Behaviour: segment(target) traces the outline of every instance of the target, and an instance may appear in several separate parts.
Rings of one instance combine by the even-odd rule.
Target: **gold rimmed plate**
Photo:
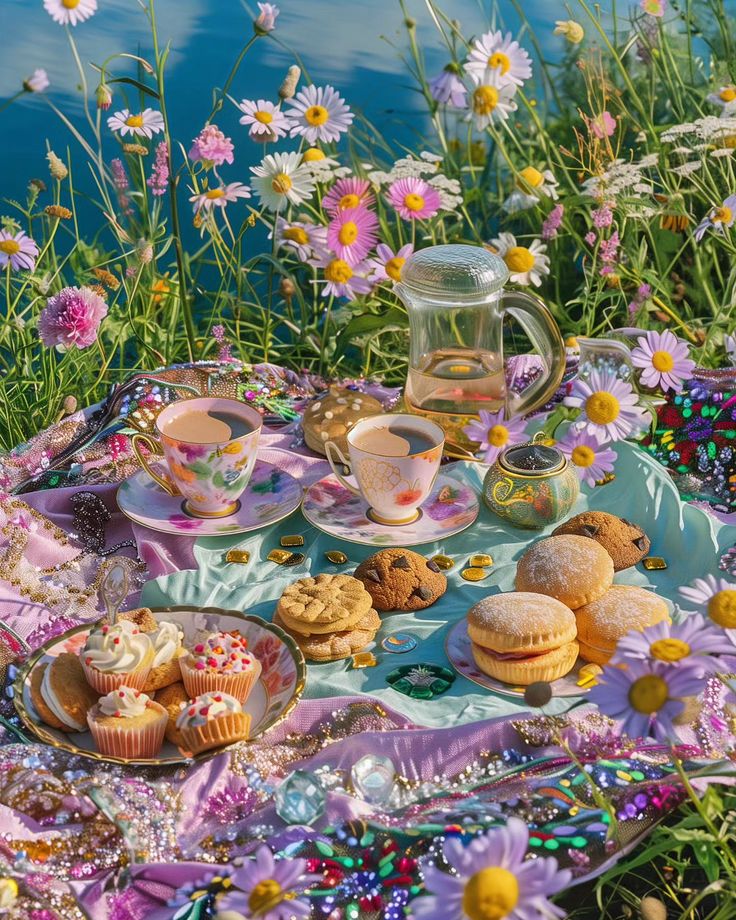
[[[251,715],[251,741],[258,739],[288,715],[301,697],[306,679],[306,668],[303,655],[293,639],[277,626],[254,615],[218,608],[177,605],[151,609],[156,619],[177,623],[184,632],[184,647],[190,647],[209,633],[237,631],[247,639],[248,647],[262,664],[262,674],[243,707]],[[17,711],[25,726],[43,742],[58,748],[99,761],[147,766],[171,766],[209,758],[226,749],[222,748],[207,751],[192,758],[166,740],[157,757],[149,759],[130,759],[105,756],[95,750],[90,732],[66,733],[44,725],[31,700],[30,683],[33,669],[66,652],[79,652],[93,624],[74,628],[48,642],[34,653],[18,674],[14,687],[14,698]]]

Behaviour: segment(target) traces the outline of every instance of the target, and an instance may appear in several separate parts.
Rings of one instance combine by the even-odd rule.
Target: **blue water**
[[[408,49],[399,0],[363,0],[362,4],[335,0],[282,0],[275,39],[260,39],[245,60],[231,91],[236,98],[274,98],[286,68],[294,59],[288,48],[298,51],[314,83],[330,83],[338,88],[352,107],[378,125],[384,138],[408,145],[426,128],[422,101],[399,55]],[[0,57],[0,101],[9,98],[36,67],[46,68],[52,84],[45,97],[27,95],[0,115],[0,129],[5,143],[0,144],[0,197],[21,198],[31,177],[47,178],[46,143],[64,157],[69,146],[79,187],[90,188],[83,152],[47,104],[49,100],[81,124],[79,81],[64,29],[47,16],[41,0],[0,0],[3,53]],[[254,3],[243,4],[235,0],[156,0],[160,39],[171,42],[172,52],[168,69],[168,102],[174,136],[185,144],[198,132],[212,105],[212,87],[223,84],[243,43],[251,36]],[[99,63],[115,52],[149,53],[150,43],[146,20],[136,0],[99,0],[97,15],[72,30],[83,62]],[[236,164],[221,170],[226,181],[249,181],[248,167],[260,159],[260,149],[248,139],[234,107],[227,103],[217,122],[236,142]],[[555,18],[568,18],[561,0],[522,0],[526,14],[535,25],[545,54],[552,57],[562,49],[562,39],[551,36]],[[407,0],[431,74],[439,71],[448,59],[423,0]],[[444,0],[443,10],[461,23],[465,35],[483,32],[491,21],[490,0]],[[502,22],[516,33],[520,24],[510,0],[500,0]],[[129,64],[119,60],[120,73],[134,73]],[[110,137],[106,155],[113,156],[117,146]],[[118,89],[112,111],[124,104]],[[96,74],[87,66],[92,93]]]

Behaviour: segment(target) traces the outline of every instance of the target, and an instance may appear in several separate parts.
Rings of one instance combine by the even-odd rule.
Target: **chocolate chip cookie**
[[[362,562],[355,571],[355,578],[361,581],[372,598],[373,606],[380,611],[415,611],[429,607],[445,593],[448,583],[437,564],[410,550],[397,548],[380,550]]]
[[[613,560],[615,572],[638,564],[650,551],[650,540],[639,526],[623,518],[601,511],[585,511],[564,522],[553,531],[553,535],[570,534],[591,538],[600,544],[609,554]]]

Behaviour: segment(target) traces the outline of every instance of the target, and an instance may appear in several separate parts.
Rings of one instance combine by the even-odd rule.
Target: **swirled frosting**
[[[195,645],[190,652],[192,666],[198,670],[213,670],[218,672],[233,673],[247,672],[254,668],[256,660],[252,654],[247,651],[247,641],[242,637],[220,632],[208,636],[206,640]]]
[[[233,713],[243,712],[240,702],[234,697],[224,692],[212,691],[200,695],[188,704],[184,704],[176,722],[177,728],[182,729],[197,727],[203,725],[209,720]]]
[[[151,698],[144,693],[126,686],[122,686],[104,696],[99,701],[99,708],[101,713],[106,716],[129,718],[137,717],[144,714]]]
[[[104,672],[120,673],[133,671],[150,661],[152,649],[151,640],[131,621],[122,620],[115,624],[95,627],[89,635],[80,655],[86,664]]]
[[[153,669],[168,662],[173,658],[180,647],[183,637],[183,632],[177,624],[166,621],[160,621],[155,633],[149,634],[154,650]]]

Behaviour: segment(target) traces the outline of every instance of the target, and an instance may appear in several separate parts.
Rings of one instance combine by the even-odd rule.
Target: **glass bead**
[[[339,550],[331,550],[325,552],[325,557],[330,563],[338,565],[346,563],[348,559],[347,555],[343,552]]]
[[[394,787],[396,770],[392,761],[388,756],[373,754],[367,754],[355,762],[351,770],[351,780],[353,788],[362,799],[370,804],[378,805],[387,803]]]
[[[491,556],[487,554],[474,554],[469,559],[467,564],[471,567],[476,567],[481,568],[490,566],[493,564],[493,560]]]
[[[314,774],[305,770],[297,770],[288,775],[277,788],[275,794],[275,806],[277,815],[289,825],[310,825],[325,812],[326,794],[319,778]]]
[[[476,582],[482,580],[487,577],[489,573],[486,569],[477,567],[472,567],[462,570],[460,574],[462,578],[467,581]]]

